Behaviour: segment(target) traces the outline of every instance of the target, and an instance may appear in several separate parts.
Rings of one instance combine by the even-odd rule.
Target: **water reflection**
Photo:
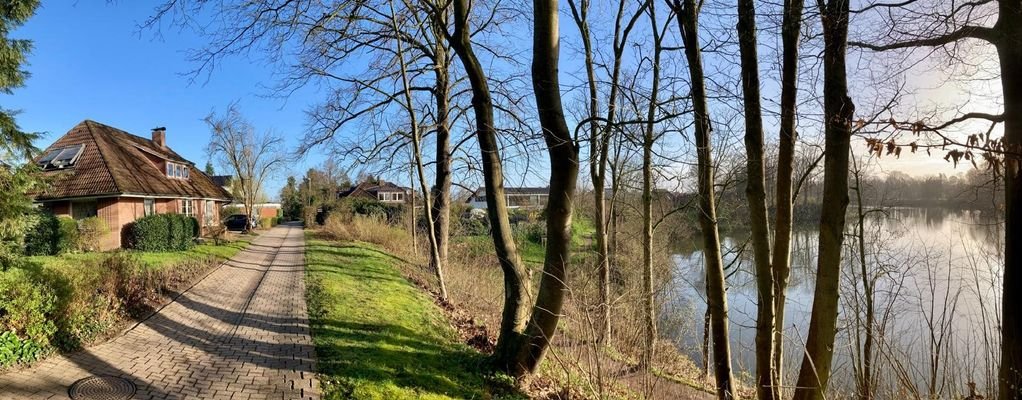
[[[965,383],[972,381],[982,388],[993,387],[996,369],[991,367],[997,343],[996,323],[1000,308],[999,295],[1003,229],[997,216],[976,211],[929,208],[893,208],[870,214],[864,223],[866,268],[861,268],[857,239],[851,235],[858,219],[849,214],[844,250],[839,333],[832,382],[842,393],[854,391],[856,364],[860,361],[866,299],[863,281],[873,285],[875,318],[873,326],[879,354],[874,363],[882,372],[877,385],[892,394],[909,387],[939,397],[950,397],[965,392]],[[705,274],[701,250],[680,250],[672,256],[675,267],[665,308],[664,330],[695,360],[701,359],[702,324],[705,307]],[[728,278],[728,295],[735,368],[751,373],[754,367],[754,342],[757,293],[747,232],[727,234],[723,239]],[[818,231],[802,228],[793,233],[791,273],[783,334],[786,343],[785,374],[791,383],[798,369],[814,291]]]

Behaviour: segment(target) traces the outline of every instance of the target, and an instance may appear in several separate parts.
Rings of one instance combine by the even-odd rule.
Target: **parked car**
[[[228,217],[224,220],[224,225],[228,230],[237,231],[243,231],[247,229],[251,228],[248,216],[243,214],[235,214]]]

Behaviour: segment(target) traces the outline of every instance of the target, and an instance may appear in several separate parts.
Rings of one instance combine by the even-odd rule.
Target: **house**
[[[137,136],[113,127],[87,119],[74,127],[48,147],[34,161],[52,181],[46,192],[36,195],[35,202],[59,216],[67,216],[77,219],[100,217],[111,231],[102,238],[98,248],[105,250],[121,247],[127,226],[141,217],[152,214],[179,213],[195,217],[203,228],[220,225],[220,206],[231,201],[231,195],[215,183],[191,162],[183,158],[166,145],[166,128],[152,129],[151,139]]]
[[[509,209],[541,209],[546,207],[549,197],[549,187],[505,187],[505,198]],[[467,201],[468,205],[474,209],[487,209],[486,197],[484,188],[480,188],[473,192]]]
[[[356,185],[340,191],[337,198],[361,198],[374,199],[387,204],[402,204],[407,201],[412,192],[411,188],[402,187],[392,183],[381,180],[376,181],[367,181],[361,182]]]

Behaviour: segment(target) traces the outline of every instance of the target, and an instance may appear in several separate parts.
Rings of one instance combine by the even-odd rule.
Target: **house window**
[[[191,199],[180,199],[179,201],[181,204],[181,214],[188,216],[193,216],[193,205]]]
[[[147,216],[156,214],[155,204],[155,200],[152,198],[145,198],[144,201],[144,215]]]
[[[378,193],[378,199],[382,201],[404,201],[404,193],[391,193],[385,192],[383,193]]]
[[[166,175],[171,178],[188,179],[190,174],[188,166],[181,164],[167,161],[166,164]]]
[[[215,221],[214,216],[215,208],[215,202],[211,200],[205,200],[204,219],[204,226],[213,226]]]
[[[76,201],[72,202],[72,219],[79,220],[97,216],[97,204],[96,200],[89,200],[85,201]]]

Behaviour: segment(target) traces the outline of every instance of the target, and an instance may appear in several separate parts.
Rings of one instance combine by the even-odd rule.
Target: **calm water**
[[[997,371],[991,367],[991,350],[997,348],[996,320],[999,313],[1002,227],[995,217],[975,211],[900,208],[872,214],[865,224],[866,232],[867,276],[875,280],[877,313],[884,319],[883,332],[878,337],[883,354],[879,358],[881,386],[893,391],[899,387],[899,382],[911,382],[922,394],[933,393],[939,397],[949,397],[965,391],[965,382],[974,381],[981,388],[989,387]],[[695,360],[701,360],[702,323],[705,310],[704,267],[701,250],[678,251],[673,257],[674,275],[666,291],[667,299],[663,313],[664,330]],[[754,328],[757,300],[750,244],[740,251],[747,238],[735,235],[724,238],[725,264],[729,266],[728,288],[733,356],[736,369],[750,373],[754,370]],[[814,292],[817,245],[817,231],[802,229],[793,234],[792,265],[784,331],[786,346],[785,375],[792,384],[798,368]],[[857,332],[863,318],[863,296],[857,239],[846,235],[842,271],[841,309],[833,381],[843,393],[852,390]],[[851,214],[847,221],[849,234],[855,226],[856,218]],[[941,354],[935,363],[932,356],[937,350]]]

